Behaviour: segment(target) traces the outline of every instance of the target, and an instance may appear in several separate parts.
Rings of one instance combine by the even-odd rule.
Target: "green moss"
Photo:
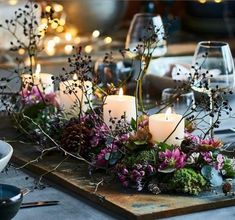
[[[126,157],[123,162],[129,167],[131,167],[135,164],[141,164],[149,162],[147,163],[155,164],[156,162],[156,154],[155,150],[151,149],[152,150],[147,150],[139,151],[134,153],[129,156]]]
[[[193,170],[189,168],[182,168],[184,169],[177,170],[174,174],[172,179],[170,180],[169,185],[171,189],[180,192],[187,193],[193,195],[198,195],[203,189],[206,185],[206,181],[201,174],[197,173]]]
[[[228,178],[232,178],[235,177],[235,168],[233,162],[233,160],[231,159],[227,159],[229,158],[225,159],[223,167],[222,171],[223,169],[224,173],[224,176]]]

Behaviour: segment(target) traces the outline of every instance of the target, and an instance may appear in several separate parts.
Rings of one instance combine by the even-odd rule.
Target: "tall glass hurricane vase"
[[[215,112],[215,100],[219,94],[233,90],[235,85],[235,80],[234,63],[232,55],[228,43],[216,41],[202,41],[204,42],[199,42],[195,51],[192,63],[193,87],[193,89],[199,92],[205,93],[209,96],[210,100],[210,106],[209,111],[211,112],[210,116],[210,127],[209,131],[211,137],[213,137],[214,131],[214,120],[213,116]]]
[[[150,13],[137,13],[133,18],[131,22],[127,36],[126,41],[125,47],[128,49],[128,53],[131,58],[135,58],[141,60],[141,69],[138,74],[137,79],[136,97],[138,97],[138,102],[141,109],[143,111],[142,83],[151,59],[157,58],[162,56],[166,53],[167,49],[166,44],[164,27],[160,16],[156,16]]]

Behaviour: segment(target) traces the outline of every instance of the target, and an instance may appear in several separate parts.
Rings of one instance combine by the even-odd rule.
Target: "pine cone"
[[[67,126],[66,126],[62,132],[61,145],[64,149],[71,153],[83,154],[86,153],[89,148],[89,140],[90,138],[88,134],[90,133],[84,124],[85,123],[78,123],[80,124],[73,123],[75,124],[71,123]]]
[[[184,139],[186,140],[183,140],[181,144],[181,148],[184,153],[189,153],[194,152],[196,151],[198,147],[193,141],[189,139]]]

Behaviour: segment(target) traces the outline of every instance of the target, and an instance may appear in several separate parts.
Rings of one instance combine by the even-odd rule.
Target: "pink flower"
[[[216,158],[216,163],[215,167],[217,170],[221,170],[223,168],[224,162],[224,158],[222,154],[218,154]]]
[[[22,99],[25,104],[36,104],[43,100],[43,96],[39,90],[37,86],[33,86],[30,91],[26,88],[22,88],[24,89],[18,94],[20,94]]]
[[[160,164],[159,169],[159,170],[170,169],[168,168],[174,169],[178,169],[184,167],[184,166],[186,162],[186,155],[177,148],[173,150],[172,151],[167,149],[165,152],[160,152],[159,155],[160,160],[164,161]]]
[[[25,104],[36,104],[43,101],[47,104],[52,105],[59,109],[60,107],[58,102],[56,98],[56,93],[51,92],[53,93],[46,94],[40,91],[38,87],[37,86],[33,86],[30,91],[28,88],[23,88],[21,92],[19,93],[22,99]]]
[[[205,139],[200,139],[199,145],[199,149],[203,151],[215,150],[216,149],[220,148],[222,146],[222,142],[219,140],[212,138],[209,138]]]
[[[60,107],[60,106],[56,97],[56,93],[52,92],[48,94],[46,94],[44,96],[44,100],[46,103],[47,104],[53,105],[54,106],[59,109]]]

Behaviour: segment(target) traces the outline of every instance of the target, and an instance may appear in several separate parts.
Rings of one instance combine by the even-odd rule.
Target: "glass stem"
[[[141,64],[141,75],[139,81],[139,86],[138,90],[139,94],[138,93],[139,99],[139,101],[140,109],[143,113],[144,112],[143,97],[143,78],[145,74],[146,68],[146,66],[145,57],[142,57]]]
[[[214,101],[212,92],[210,90],[209,97],[210,105],[210,109],[212,116],[214,113]],[[214,117],[210,117],[210,137],[213,138],[214,136]]]

